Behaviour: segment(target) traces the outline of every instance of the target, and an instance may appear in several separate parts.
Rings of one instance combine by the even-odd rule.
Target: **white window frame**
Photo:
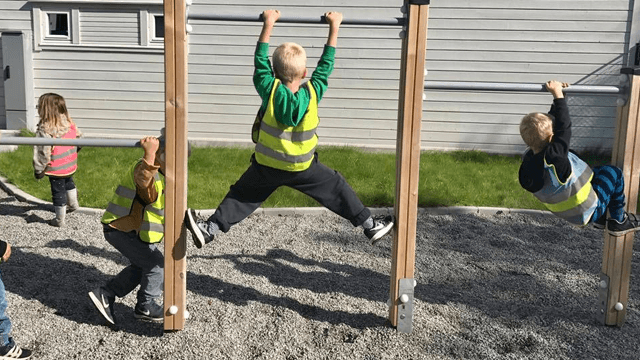
[[[162,37],[156,37],[156,17],[160,16],[162,17],[164,16],[163,12],[153,11],[149,11],[149,24],[148,28],[149,40],[149,46],[157,46],[164,47],[164,33]]]
[[[155,17],[160,16],[164,16],[163,11],[143,9],[139,12],[140,26],[139,33],[141,34],[140,39],[140,46],[144,47],[157,48],[164,48],[164,33],[162,37],[155,37]]]
[[[43,34],[44,35],[43,39],[46,41],[70,41],[72,36],[72,32],[71,11],[62,11],[56,10],[54,11],[44,11],[44,20],[43,25],[44,29]],[[55,34],[51,34],[50,21],[51,15],[66,15],[67,25],[67,35]]]
[[[79,43],[79,13],[78,9],[74,9],[54,7],[42,9],[38,7],[34,7],[33,10],[34,32],[35,30],[34,38],[35,42],[34,47],[36,51],[41,50],[41,46],[52,45],[70,45]],[[68,35],[62,35],[50,34],[49,23],[49,14],[67,14],[68,30]]]

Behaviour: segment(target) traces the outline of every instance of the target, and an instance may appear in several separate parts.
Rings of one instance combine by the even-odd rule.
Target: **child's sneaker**
[[[152,301],[145,304],[140,304],[136,305],[134,312],[135,318],[145,320],[157,322],[162,322],[164,319],[164,311],[163,307],[159,305]]]
[[[23,349],[21,348],[11,340],[12,347],[6,346],[10,348],[0,355],[0,360],[21,359],[28,359],[31,357],[32,351],[27,349]]]
[[[98,310],[105,319],[111,324],[115,324],[115,318],[113,309],[113,305],[116,299],[107,295],[103,288],[98,288],[93,290],[88,293],[93,303]]]
[[[392,229],[394,224],[394,218],[390,215],[386,216],[382,215],[373,218],[373,227],[364,230],[365,235],[371,240],[372,245],[376,244]]]
[[[621,223],[614,219],[609,219],[607,222],[607,229],[612,236],[621,236],[630,232],[636,231],[640,230],[640,219],[638,219],[637,215],[632,213],[625,213],[625,220]]]
[[[207,222],[196,218],[195,210],[191,209],[187,209],[187,220],[186,225],[188,230],[191,232],[194,243],[197,248],[200,248],[214,239],[214,234],[210,230]]]
[[[597,229],[605,229],[606,227],[606,214],[602,214],[598,219],[593,222],[593,227]]]

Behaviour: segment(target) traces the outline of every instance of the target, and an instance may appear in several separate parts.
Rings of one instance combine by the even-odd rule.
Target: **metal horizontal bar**
[[[54,138],[30,137],[8,137],[2,136],[0,139],[0,145],[28,145],[51,146],[61,146],[112,147],[140,147],[140,141],[135,139],[115,139],[93,138],[64,139]]]
[[[429,90],[440,90],[493,91],[520,92],[547,92],[545,84],[500,83],[480,82],[457,82],[435,81],[425,81],[424,89]],[[615,86],[593,85],[572,85],[562,90],[566,93],[581,93],[604,94],[626,94],[626,88]]]
[[[189,20],[229,21],[250,22],[262,22],[262,15],[219,14],[215,13],[193,13],[189,12],[187,16]],[[342,20],[342,24],[351,25],[372,25],[395,26],[401,26],[405,24],[405,19],[401,17],[399,18],[377,19],[345,18]],[[290,17],[282,16],[276,21],[279,23],[301,23],[322,24],[326,24],[325,16],[307,17]]]

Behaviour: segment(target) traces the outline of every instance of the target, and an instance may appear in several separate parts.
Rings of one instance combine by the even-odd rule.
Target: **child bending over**
[[[213,215],[205,221],[198,219],[192,209],[187,210],[187,227],[191,231],[195,245],[199,248],[213,240],[217,233],[229,231],[230,227],[246,218],[253,212],[280,186],[287,186],[307,194],[330,210],[348,220],[355,226],[362,226],[367,237],[375,244],[393,228],[393,220],[391,216],[372,218],[370,210],[364,206],[342,175],[319,162],[316,147],[318,140],[316,130],[319,124],[318,105],[328,87],[328,78],[333,69],[335,51],[342,14],[335,12],[326,13],[325,17],[330,26],[326,46],[310,81],[302,83],[307,74],[305,49],[294,43],[283,43],[273,53],[273,70],[268,58],[269,40],[274,25],[281,15],[278,10],[266,10],[262,15],[264,22],[255,53],[255,70],[253,78],[255,88],[262,99],[262,103],[254,130],[255,152],[252,156],[250,166],[231,188]]]
[[[548,114],[540,113],[530,113],[523,118],[520,125],[521,136],[530,149],[525,152],[519,172],[519,181],[522,187],[532,193],[554,214],[576,225],[582,226],[592,222],[596,228],[606,228],[612,236],[619,236],[640,229],[640,225],[638,217],[623,210],[625,203],[623,175],[621,170],[614,166],[602,166],[592,169],[574,153],[570,151],[571,125],[568,108],[562,89],[570,85],[556,81],[548,81],[545,86],[554,98],[552,106]],[[611,219],[605,218],[608,209]]]
[[[102,286],[89,292],[89,296],[100,313],[109,323],[115,324],[116,320],[113,307],[116,297],[124,297],[140,285],[137,295],[137,303],[134,310],[134,318],[158,322],[163,321],[164,312],[161,303],[164,275],[163,276],[164,256],[156,244],[164,239],[164,223],[165,155],[164,148],[158,138],[149,136],[139,140],[144,151],[144,157],[133,164],[124,175],[101,220],[103,224],[104,238],[130,261],[130,265]]]
[[[34,175],[38,180],[47,175],[51,186],[52,200],[55,211],[55,218],[49,221],[50,226],[64,227],[66,211],[71,212],[79,208],[77,190],[72,177],[77,169],[77,154],[78,148],[74,146],[35,146],[33,159]],[[40,96],[38,103],[38,111],[40,119],[38,124],[36,133],[36,137],[74,139],[82,136],[76,125],[69,116],[64,98],[56,93],[47,93]]]

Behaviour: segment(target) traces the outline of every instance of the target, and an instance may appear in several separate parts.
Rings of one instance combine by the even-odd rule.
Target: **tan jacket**
[[[134,181],[136,185],[136,197],[133,202],[130,214],[113,221],[108,225],[120,231],[127,232],[134,231],[138,234],[143,218],[145,205],[155,202],[158,197],[154,184],[154,177],[160,168],[160,166],[148,164],[143,158],[141,162],[134,170]]]

